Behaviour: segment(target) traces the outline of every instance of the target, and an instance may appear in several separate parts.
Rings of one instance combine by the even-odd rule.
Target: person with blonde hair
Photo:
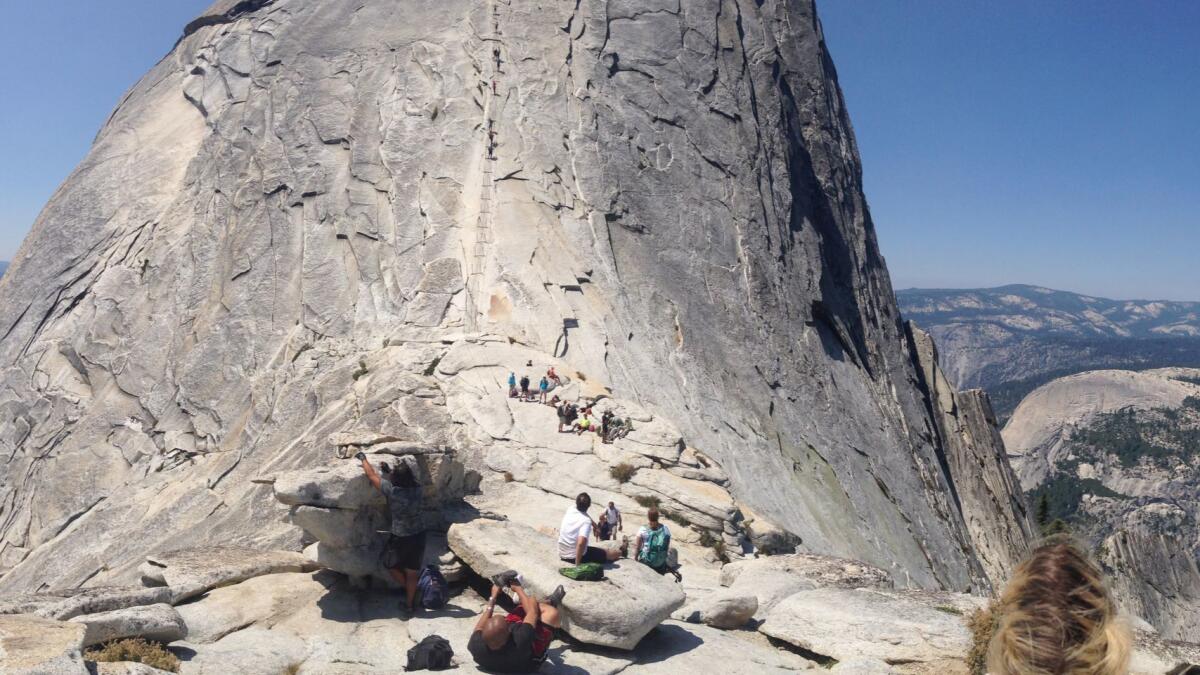
[[[987,666],[991,675],[1123,675],[1128,672],[1132,640],[1128,628],[1118,616],[1117,609],[1100,571],[1077,544],[1068,536],[1056,536],[1046,540],[1017,568],[999,600],[997,629],[989,644]]]

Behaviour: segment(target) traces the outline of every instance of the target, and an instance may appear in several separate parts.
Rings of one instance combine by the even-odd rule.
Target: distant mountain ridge
[[[1200,303],[1154,300],[1115,300],[1027,285],[1010,285],[985,289],[907,289],[896,292],[902,314],[933,335],[939,346],[943,370],[957,388],[978,387],[987,388],[1002,419],[1032,390],[1054,378],[1094,369],[1142,369],[1173,366],[1200,367]]]
[[[926,327],[947,324],[987,323],[1019,334],[1056,335],[1089,338],[1108,337],[1121,338],[1200,337],[1200,302],[1185,302],[1154,300],[1115,300],[1027,285],[1008,285],[989,289],[907,289],[896,292],[902,309],[907,317]]]
[[[9,265],[8,261],[0,261],[0,277],[2,277],[6,270]]]

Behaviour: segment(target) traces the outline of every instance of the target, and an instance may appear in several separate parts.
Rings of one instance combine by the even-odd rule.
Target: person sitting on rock
[[[574,426],[574,430],[578,436],[585,432],[590,430],[592,425],[592,421],[585,409],[580,417]]]
[[[363,453],[356,454],[370,483],[385,496],[391,517],[390,536],[384,555],[383,563],[391,577],[405,590],[406,598],[404,607],[410,614],[414,612],[419,574],[423,562],[425,545],[425,533],[422,517],[423,492],[410,463],[411,457],[400,458],[393,471],[385,462],[380,464],[387,480],[382,480]]]
[[[531,673],[537,671],[544,660],[553,637],[553,629],[561,626],[558,607],[566,592],[561,584],[542,602],[538,602],[527,594],[518,579],[518,573],[510,570],[495,576],[489,600],[474,628],[467,647],[478,666],[487,671],[506,673]],[[516,594],[519,605],[502,617],[493,614],[504,587]]]
[[[677,568],[673,568],[669,562],[669,555],[671,536],[669,529],[665,524],[660,522],[660,513],[656,507],[650,507],[647,513],[648,524],[640,528],[636,539],[635,548],[637,561],[646,565],[661,575],[669,573],[675,575],[677,583],[682,580]]]
[[[1099,569],[1072,539],[1060,535],[1049,539],[1034,550],[1028,559],[1017,568],[999,600],[997,629],[990,641],[987,656],[988,671],[994,675],[1015,675],[1061,673],[1097,675],[1125,675],[1132,654],[1129,629],[1119,617],[1116,605]]]
[[[546,378],[554,383],[556,387],[561,385],[561,378],[557,375],[553,366],[550,366],[546,373]]]
[[[520,395],[523,400],[528,400],[530,397],[530,378],[526,375],[522,375],[520,382]]]
[[[577,416],[577,409],[575,405],[565,401],[559,409],[559,433],[563,433],[563,425],[567,426],[567,432],[571,431],[574,422]]]
[[[539,382],[539,402],[544,404],[546,402],[549,389],[549,381],[543,376]]]
[[[568,507],[560,525],[558,541],[558,553],[561,560],[576,565],[586,562],[603,563],[617,560],[627,554],[627,542],[619,549],[605,549],[589,546],[589,540],[592,535],[593,523],[587,512],[591,505],[590,495],[581,492],[577,497],[574,506]]]
[[[509,395],[510,398],[516,398],[518,394],[517,385],[517,379],[514,372],[510,372],[508,379]]]

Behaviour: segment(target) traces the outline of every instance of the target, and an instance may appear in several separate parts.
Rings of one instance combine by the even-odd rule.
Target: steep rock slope
[[[1099,558],[1111,572],[1115,589],[1126,610],[1153,623],[1165,637],[1193,641],[1200,616],[1200,468],[1200,369],[1164,369],[1142,372],[1095,371],[1056,380],[1034,391],[1018,408],[1002,433],[1024,488],[1032,492],[1034,503],[1045,503],[1049,518],[1060,517],[1092,544]]]
[[[0,286],[0,457],[0,589],[70,586],[130,575],[141,553],[201,540],[298,549],[300,542],[257,477],[265,472],[319,465],[329,458],[329,434],[354,428],[461,451],[469,462],[475,445],[510,440],[511,424],[476,406],[483,388],[502,385],[472,370],[521,367],[470,345],[516,343],[563,364],[591,395],[613,392],[675,423],[689,444],[716,459],[727,470],[735,497],[761,517],[797,535],[805,549],[863,559],[891,570],[902,584],[968,589],[987,585],[936,445],[939,441],[912,363],[862,192],[857,149],[812,3],[802,0],[584,0],[574,3],[225,0],[188,26],[183,39],[122,99],[85,160],[48,203]],[[446,370],[447,348],[478,357]],[[466,372],[464,389],[445,381]]]
[[[981,390],[954,391],[938,364],[938,351],[931,337],[911,322],[907,322],[906,327],[910,348],[916,357],[919,378],[928,400],[937,435],[939,454],[951,479],[952,495],[964,515],[976,551],[989,579],[1005,581],[1028,552],[1034,528],[1020,484],[1012,468],[987,394]]]

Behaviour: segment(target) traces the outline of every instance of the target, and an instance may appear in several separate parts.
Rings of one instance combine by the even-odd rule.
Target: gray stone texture
[[[337,451],[330,434],[365,432],[409,444],[474,451],[483,441],[520,446],[522,429],[483,393],[524,362],[555,363],[576,397],[615,393],[646,411],[647,427],[614,449],[651,462],[674,462],[688,446],[714,459],[720,471],[639,475],[633,487],[674,500],[690,482],[731,487],[689,502],[691,523],[736,539],[737,502],[814,552],[864,559],[914,586],[983,590],[989,584],[951,490],[864,198],[855,140],[812,4],[809,0],[694,0],[641,5],[614,0],[568,3],[366,0],[355,2],[220,2],[187,27],[184,37],[117,105],[90,152],[41,213],[0,286],[0,502],[0,593],[134,580],[147,553],[210,544],[298,550],[304,543],[263,477],[322,465]]]

